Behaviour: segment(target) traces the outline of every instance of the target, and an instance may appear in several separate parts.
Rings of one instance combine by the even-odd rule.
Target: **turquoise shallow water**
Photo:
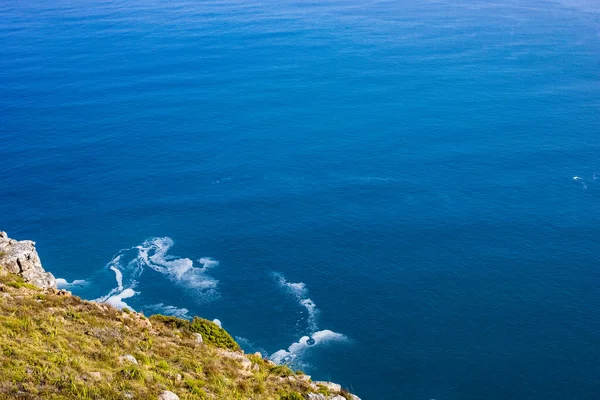
[[[0,228],[16,238],[36,240],[44,265],[79,295],[141,310],[219,319],[248,351],[256,351],[305,370],[316,378],[340,382],[365,399],[596,399],[600,388],[600,311],[598,238],[600,181],[599,100],[600,9],[591,1],[358,2],[345,0],[320,2],[162,1],[6,1],[0,7]]]

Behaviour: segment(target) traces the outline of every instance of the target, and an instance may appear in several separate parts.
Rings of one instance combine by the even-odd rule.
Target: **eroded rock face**
[[[19,241],[9,238],[5,232],[0,232],[0,265],[8,271],[19,275],[27,282],[41,288],[56,288],[56,281],[54,276],[50,273],[44,270],[35,247],[35,243],[29,240]]]

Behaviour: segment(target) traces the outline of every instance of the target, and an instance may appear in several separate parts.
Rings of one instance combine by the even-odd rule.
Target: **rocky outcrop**
[[[318,386],[322,386],[326,388],[329,392],[337,394],[340,393],[341,389],[341,385],[332,382],[324,381],[315,381],[314,383]]]
[[[5,232],[0,232],[0,265],[7,271],[19,275],[27,282],[41,288],[56,288],[56,281],[54,276],[43,269],[41,262],[35,247],[35,242],[27,240],[19,241],[9,238]]]

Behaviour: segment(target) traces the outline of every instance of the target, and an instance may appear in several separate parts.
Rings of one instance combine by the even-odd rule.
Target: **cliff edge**
[[[42,266],[41,261],[35,247],[35,242],[27,240],[21,241],[10,239],[5,232],[0,231],[0,263],[4,268],[5,273],[7,272],[19,275],[27,282],[44,289],[51,288],[56,288],[56,281],[54,276],[50,273],[45,271]]]
[[[229,334],[211,321],[197,317],[190,321],[170,316],[156,315],[146,318],[143,314],[115,308],[109,305],[83,300],[63,290],[57,290],[54,276],[43,269],[33,242],[9,239],[5,232],[0,232],[0,399],[139,399],[178,400],[183,399],[222,400],[262,399],[275,400],[361,400],[336,383],[314,381],[308,376],[283,365],[277,365],[260,354],[245,354]]]

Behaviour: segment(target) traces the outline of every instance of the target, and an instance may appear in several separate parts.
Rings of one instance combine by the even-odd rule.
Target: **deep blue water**
[[[69,288],[84,298],[120,301],[137,310],[218,318],[248,351],[259,351],[307,370],[315,378],[340,382],[365,399],[451,400],[462,399],[598,399],[600,391],[600,160],[600,7],[591,0],[545,1],[384,1],[326,0],[319,2],[280,1],[5,0],[0,3],[0,226],[14,238],[35,240],[45,267],[66,281],[86,280]],[[306,334],[314,339],[282,353]],[[121,288],[112,267],[124,275]]]

